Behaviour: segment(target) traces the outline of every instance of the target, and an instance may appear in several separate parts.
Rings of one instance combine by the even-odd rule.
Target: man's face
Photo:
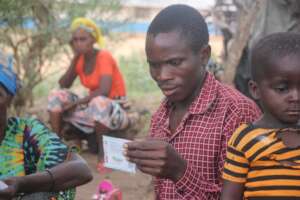
[[[150,69],[150,73],[152,77],[156,82],[163,93],[171,102],[179,102],[184,101],[195,94],[199,92],[201,83],[205,76],[205,66],[210,55],[210,47],[206,46],[197,52],[193,52],[191,48],[180,32],[175,30],[167,33],[160,33],[154,36],[155,35],[148,34],[146,41],[146,54]]]

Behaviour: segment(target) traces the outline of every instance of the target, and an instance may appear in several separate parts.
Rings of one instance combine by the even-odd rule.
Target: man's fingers
[[[161,174],[161,169],[157,168],[154,168],[146,166],[137,166],[140,171],[146,174],[148,174],[154,176],[159,176],[157,175]]]
[[[129,158],[129,161],[134,163],[138,165],[139,166],[143,166],[157,168],[163,167],[162,166],[166,163],[162,160],[153,160],[145,159],[133,158]]]
[[[147,150],[149,151],[134,149],[136,150],[128,150],[130,149],[126,150],[125,151],[124,153],[126,157],[131,158],[143,159],[148,160],[152,160],[165,159],[167,156],[165,152],[160,150],[152,150],[154,151]]]
[[[142,150],[156,150],[165,148],[167,144],[166,142],[155,140],[136,140],[138,141],[133,141],[125,144],[124,148],[129,150],[133,150],[137,149]]]

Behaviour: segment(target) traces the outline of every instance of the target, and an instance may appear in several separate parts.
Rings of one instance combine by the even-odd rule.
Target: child
[[[224,182],[221,200],[295,200],[300,199],[300,131],[298,123],[300,116],[300,34],[294,33],[277,33],[268,36],[262,39],[253,47],[251,60],[252,64],[251,73],[253,78],[249,83],[249,88],[251,93],[260,103],[264,113],[260,119],[250,124],[242,124],[235,132],[232,136],[228,144],[226,159],[223,175]]]

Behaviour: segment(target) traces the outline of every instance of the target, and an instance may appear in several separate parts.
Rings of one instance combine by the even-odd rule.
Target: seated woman
[[[129,118],[122,103],[126,102],[126,93],[124,81],[122,75],[119,70],[116,62],[110,53],[106,50],[94,48],[94,44],[97,43],[99,47],[103,47],[103,39],[100,30],[93,21],[85,18],[76,18],[71,25],[72,37],[70,44],[74,53],[73,59],[68,69],[59,80],[59,84],[62,89],[51,92],[48,99],[48,110],[50,114],[50,123],[54,131],[58,133],[60,137],[63,137],[65,131],[63,131],[66,124],[75,127],[85,134],[89,135],[96,132],[98,137],[97,142],[101,143],[101,135],[110,130],[121,130],[127,128],[129,124]],[[86,97],[80,98],[64,88],[70,88],[76,77],[79,77],[82,85],[90,91]],[[99,145],[100,158],[102,155],[102,145]]]
[[[32,118],[21,118],[15,117],[7,118],[7,110],[10,105],[12,100],[16,93],[18,87],[16,74],[12,70],[12,63],[0,50],[0,164],[0,180],[4,182],[7,186],[0,190],[0,199],[11,199],[17,197],[17,199],[26,199],[25,196],[32,195],[28,199],[46,199],[69,200],[74,199],[75,193],[75,187],[88,182],[92,179],[91,173],[85,161],[76,154],[68,150],[67,146],[63,144],[57,135],[49,130],[44,124],[37,120]],[[34,194],[38,194],[38,197],[34,198]]]

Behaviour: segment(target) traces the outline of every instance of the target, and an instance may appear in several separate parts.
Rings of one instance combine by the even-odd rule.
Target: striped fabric
[[[244,199],[254,200],[263,199],[267,200],[276,199],[300,199],[300,147],[293,148],[287,147],[279,137],[277,137],[277,129],[271,129],[259,128],[252,125],[242,124],[235,132],[229,141],[223,175],[224,180],[245,184]]]

